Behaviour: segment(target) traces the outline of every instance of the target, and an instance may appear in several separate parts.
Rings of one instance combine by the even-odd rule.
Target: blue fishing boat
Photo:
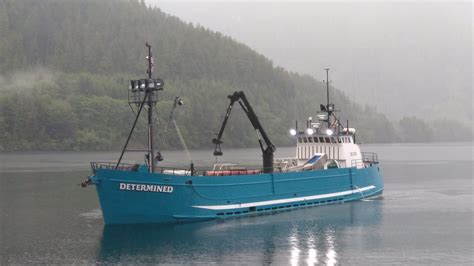
[[[257,134],[263,158],[263,167],[258,169],[229,164],[218,164],[209,169],[191,164],[187,167],[174,168],[162,167],[159,162],[163,159],[159,152],[155,153],[153,142],[153,110],[158,101],[158,96],[165,86],[163,80],[152,78],[153,62],[151,48],[148,44],[148,78],[130,81],[128,102],[137,108],[136,116],[132,128],[123,148],[118,162],[91,162],[92,174],[82,186],[95,185],[103,215],[104,224],[164,223],[238,217],[331,204],[337,204],[382,195],[384,183],[376,153],[361,152],[355,138],[356,134],[355,129],[349,127],[348,120],[344,126],[335,114],[335,106],[329,100],[328,69],[326,70],[327,78],[327,105],[321,104],[315,120],[309,117],[304,128],[300,129],[296,123],[295,128],[288,131],[296,141],[296,156],[291,158],[274,158],[275,147],[266,133],[244,92],[238,91],[229,96],[230,102],[219,133],[212,141],[215,145],[214,156],[222,155],[221,145],[223,133],[235,102],[240,105],[248,117]],[[139,117],[145,108],[148,113],[148,145],[145,164],[127,164],[121,162]],[[176,96],[170,118],[175,107],[183,103],[180,98]]]

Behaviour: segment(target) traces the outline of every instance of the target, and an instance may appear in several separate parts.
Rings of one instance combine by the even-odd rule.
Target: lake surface
[[[221,264],[258,265],[262,264],[293,265],[358,265],[405,264],[474,265],[473,200],[473,143],[363,145],[362,150],[378,152],[385,181],[385,191],[382,199],[323,206],[252,217],[184,224],[152,225],[104,226],[94,187],[82,188],[78,185],[90,174],[89,161],[117,160],[119,153],[20,153],[0,154],[0,264],[82,264],[103,263]],[[256,149],[228,149],[220,161],[236,161],[246,164],[261,163],[260,151]],[[210,151],[190,151],[195,164],[212,164],[215,159]],[[166,166],[174,160],[188,164],[185,152],[164,152]],[[279,148],[276,157],[294,156],[294,148]],[[144,161],[140,155],[131,155],[126,160]]]

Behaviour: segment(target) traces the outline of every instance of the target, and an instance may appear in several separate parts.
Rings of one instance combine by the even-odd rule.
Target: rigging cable
[[[190,153],[185,142],[183,137],[177,124],[174,118],[172,120],[176,130],[179,138],[183,147],[185,150],[186,155],[189,161],[192,162],[191,154]]]
[[[177,132],[179,138],[182,145],[185,150],[186,155],[189,161],[192,162],[191,154],[190,153],[185,142],[180,130],[173,116],[175,109],[177,105],[182,105],[182,102],[180,97],[176,97],[172,108],[168,117],[168,121],[166,123],[163,131],[161,135],[162,135],[161,140],[159,143],[158,149],[160,150],[163,146],[166,138],[170,122],[172,121]],[[181,100],[181,103],[176,102]],[[156,110],[155,108],[155,112],[157,112]]]

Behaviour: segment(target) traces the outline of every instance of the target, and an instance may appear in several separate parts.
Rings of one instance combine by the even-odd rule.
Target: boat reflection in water
[[[113,225],[104,226],[100,249],[98,253],[98,262],[111,263],[188,263],[192,262],[226,264],[266,264],[270,263],[300,265],[349,263],[354,255],[350,253],[378,247],[380,240],[378,227],[382,220],[382,200],[371,200],[302,209],[270,215],[261,215],[252,217],[183,224]],[[346,245],[351,245],[351,252],[343,253]]]

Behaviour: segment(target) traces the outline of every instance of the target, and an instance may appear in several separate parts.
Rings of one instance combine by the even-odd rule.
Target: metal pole
[[[330,118],[332,112],[329,109],[329,78],[328,73],[330,69],[328,68],[324,69],[326,70],[326,74],[327,78],[326,77],[327,93],[327,103],[326,108],[328,113],[328,117],[327,121],[328,125],[328,128],[330,128],[331,119]]]
[[[148,153],[149,171],[150,173],[154,173],[155,163],[154,155],[153,138],[153,112],[152,95],[153,93],[150,88],[147,88],[148,92],[148,147]],[[147,42],[146,45],[148,49],[148,78],[151,79],[152,75],[152,56],[151,47]]]
[[[326,70],[326,74],[327,78],[326,77],[327,92],[327,106],[328,106],[330,102],[329,101],[329,80],[328,73],[330,69],[328,68],[324,69]]]
[[[118,167],[120,164],[127,147],[133,132],[136,125],[140,116],[142,110],[145,103],[146,98],[148,94],[147,92],[141,104],[138,112],[136,116],[135,120],[127,138],[126,142],[122,150],[121,154],[117,163],[115,169],[118,169]]]

